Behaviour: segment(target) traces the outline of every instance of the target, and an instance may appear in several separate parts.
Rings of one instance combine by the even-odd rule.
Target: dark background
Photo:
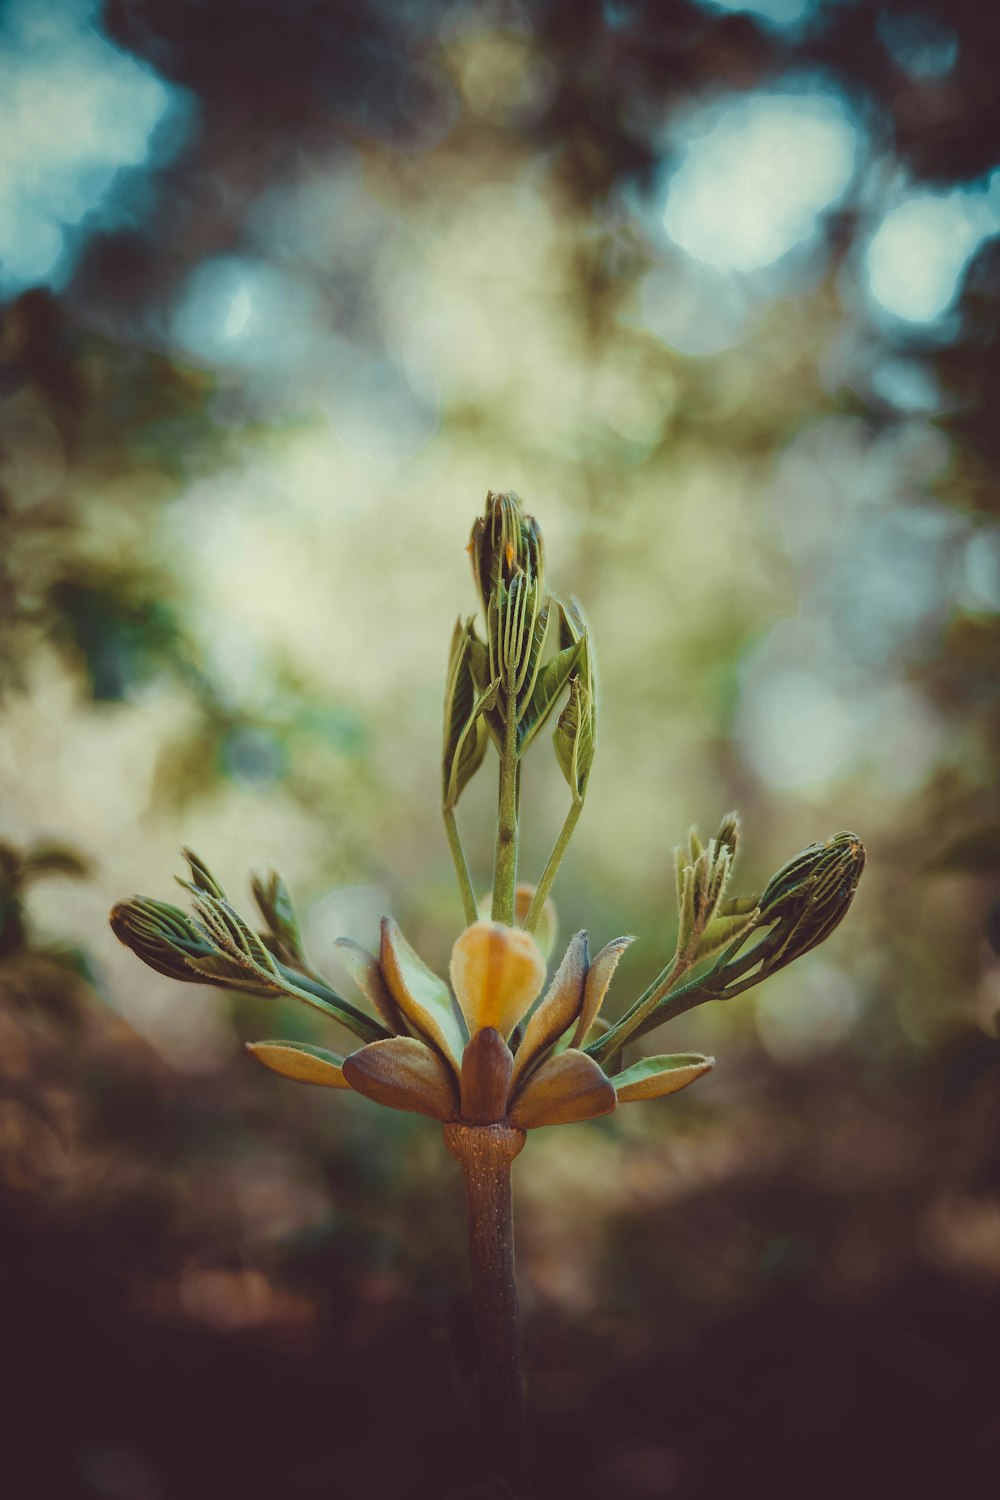
[[[518,1255],[540,1494],[629,1499],[995,1493],[998,1446],[1000,864],[996,365],[1000,21],[982,4],[686,4],[60,3],[0,7],[0,841],[0,1254],[8,1492],[63,1500],[474,1493],[472,1377],[460,1187],[432,1122],[274,1079],[244,1058],[243,1040],[283,1034],[327,1042],[322,1025],[268,1002],[172,984],[114,945],[106,909],[134,889],[169,899],[181,842],[194,845],[245,905],[246,871],[277,863],[298,896],[317,965],[339,983],[334,937],[371,942],[385,908],[441,973],[461,921],[437,805],[440,699],[453,616],[473,607],[463,543],[488,487],[517,487],[546,531],[552,584],[584,599],[601,664],[601,742],[587,809],[556,891],[565,934],[638,932],[608,1005],[621,1010],[670,954],[673,844],[737,803],[747,831],[739,883],[750,892],[802,845],[850,826],[870,851],[856,906],[828,944],[744,999],[690,1013],[654,1046],[716,1053],[717,1070],[685,1095],[533,1137],[516,1170]],[[525,770],[524,875],[537,874],[563,813],[565,790],[545,745]],[[477,886],[488,885],[492,789],[484,772],[461,805]]]

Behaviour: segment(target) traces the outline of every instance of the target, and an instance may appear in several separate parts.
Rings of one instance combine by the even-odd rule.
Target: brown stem
[[[470,1263],[477,1346],[480,1402],[485,1455],[492,1469],[520,1495],[527,1494],[527,1439],[514,1257],[511,1185],[511,1164],[524,1146],[525,1132],[505,1124],[477,1125],[449,1123],[444,1126],[444,1141],[462,1168],[465,1189]]]

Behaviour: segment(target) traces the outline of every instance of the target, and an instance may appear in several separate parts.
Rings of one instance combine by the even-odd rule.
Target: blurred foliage
[[[288,874],[319,968],[340,986],[334,937],[369,943],[389,907],[437,969],[462,921],[439,819],[437,758],[449,632],[470,588],[462,541],[488,487],[516,487],[546,529],[552,586],[580,594],[596,643],[602,715],[587,808],[555,890],[563,931],[640,932],[615,981],[623,1010],[670,956],[671,846],[733,804],[744,813],[750,890],[796,848],[850,825],[871,857],[850,924],[761,996],[703,1008],[672,1025],[668,1045],[720,1054],[701,1096],[533,1142],[521,1165],[518,1232],[542,1490],[605,1497],[989,1492],[998,1454],[992,1317],[998,1282],[1000,567],[997,543],[997,251],[985,234],[948,313],[923,324],[884,317],[865,278],[872,235],[895,192],[968,189],[1000,165],[996,13],[973,2],[804,5],[799,21],[677,0],[497,5],[121,3],[53,9],[52,38],[69,14],[161,79],[171,99],[143,161],[121,159],[100,200],[66,214],[62,258],[0,307],[0,1205],[7,1358],[18,1373],[10,1469],[16,1493],[151,1500],[225,1493],[376,1496],[434,1481],[462,1426],[469,1351],[463,1311],[459,1191],[431,1124],[399,1117],[388,1134],[367,1103],[288,1087],[242,1060],[242,1041],[274,1033],[327,1042],[275,1002],[175,989],[115,949],[105,911],[123,890],[155,890],[179,843],[195,843],[224,877],[273,861]],[[821,86],[859,123],[856,177],[803,251],[745,276],[704,271],[663,233],[664,196],[686,149],[688,111],[716,100]],[[524,878],[537,878],[566,803],[558,764],[525,775]],[[955,60],[936,76],[909,71],[885,44],[888,23],[917,15],[955,39]],[[114,129],[55,68],[37,119],[60,118],[67,142]],[[478,891],[489,886],[491,795],[480,776],[460,805]]]

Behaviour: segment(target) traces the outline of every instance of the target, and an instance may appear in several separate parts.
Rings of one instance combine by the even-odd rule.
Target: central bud
[[[546,974],[545,958],[531,934],[495,921],[479,921],[467,928],[455,943],[451,958],[450,973],[455,994],[472,1036],[484,1028],[493,1028],[506,1040],[540,993]]]

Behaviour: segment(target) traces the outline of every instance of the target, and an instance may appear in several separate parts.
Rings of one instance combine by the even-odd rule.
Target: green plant
[[[772,877],[760,895],[731,897],[728,890],[740,832],[733,813],[705,845],[694,830],[676,854],[678,932],[674,958],[619,1020],[609,1027],[599,1015],[616,967],[631,938],[617,938],[591,958],[586,931],[576,932],[546,988],[546,957],[555,930],[549,892],[583,806],[596,744],[597,697],[591,636],[580,606],[547,593],[541,532],[513,494],[491,494],[473,529],[469,550],[485,620],[485,640],[471,617],[456,624],[449,661],[444,726],[443,813],[467,921],[452,950],[449,987],[424,964],[390,916],[383,917],[377,955],[343,939],[339,945],[370,1012],[341,997],[309,966],[287,889],[276,874],[252,886],[263,923],[259,930],[240,916],[203,862],[187,851],[193,916],[163,902],[138,897],[115,907],[110,918],[116,935],[152,968],[181,980],[300,999],[353,1031],[361,1045],[345,1057],[297,1041],[260,1041],[247,1048],[260,1063],[288,1079],[333,1088],[350,1088],[387,1107],[422,1113],[442,1123],[446,1145],[460,1163],[465,1186],[484,1430],[499,1436],[491,1462],[515,1487],[525,1484],[526,1446],[511,1213],[511,1166],[531,1129],[592,1119],[627,1103],[674,1094],[711,1070],[715,1059],[697,1054],[659,1054],[618,1067],[624,1046],[692,1006],[741,994],[825,939],[848,910],[865,861],[863,845],[847,832],[800,852]],[[543,728],[554,719],[553,746],[571,795],[568,814],[536,888],[516,883],[522,758]],[[500,761],[491,915],[480,917],[455,815],[461,794],[484,760],[491,740]]]

